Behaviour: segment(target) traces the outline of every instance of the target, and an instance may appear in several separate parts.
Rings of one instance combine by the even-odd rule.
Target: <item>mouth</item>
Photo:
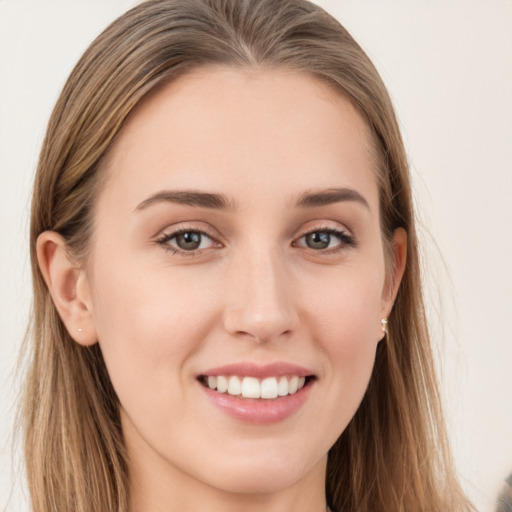
[[[312,375],[284,375],[268,376],[264,378],[259,378],[254,376],[232,375],[200,375],[198,379],[201,384],[209,389],[218,393],[240,398],[244,399],[261,400],[274,400],[295,394],[311,383],[316,378]]]
[[[308,398],[317,379],[315,373],[309,369],[285,362],[277,362],[261,365],[250,362],[241,362],[210,369],[197,376],[197,380],[207,399],[219,410],[238,421],[248,424],[257,425],[267,425],[279,423],[292,417],[308,403]]]

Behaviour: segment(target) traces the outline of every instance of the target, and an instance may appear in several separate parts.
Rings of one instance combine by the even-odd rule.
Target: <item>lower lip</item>
[[[230,416],[246,423],[262,425],[268,425],[280,422],[286,419],[295,413],[303,406],[307,399],[314,381],[312,380],[294,394],[274,399],[247,399],[218,392],[199,384],[206,395],[217,407]]]

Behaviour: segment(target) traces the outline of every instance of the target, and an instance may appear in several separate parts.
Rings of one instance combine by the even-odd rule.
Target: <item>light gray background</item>
[[[503,478],[512,470],[512,25],[512,0],[326,0],[317,2],[339,18],[375,61],[394,99],[411,161],[416,199],[421,215],[421,235],[425,245],[425,272],[432,329],[438,350],[443,392],[454,456],[464,488],[482,511],[491,511]],[[19,476],[12,467],[11,436],[17,380],[16,356],[23,336],[30,303],[30,277],[27,240],[29,195],[38,152],[50,111],[69,71],[85,48],[107,23],[136,2],[128,0],[0,0],[0,510],[25,510]],[[8,498],[14,480],[17,484],[9,505]]]

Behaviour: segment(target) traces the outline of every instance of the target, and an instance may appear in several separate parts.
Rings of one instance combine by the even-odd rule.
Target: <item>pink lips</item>
[[[200,384],[202,390],[210,401],[219,409],[233,418],[246,423],[262,425],[270,425],[284,420],[299,410],[307,400],[315,379],[308,379],[306,385],[294,394],[272,399],[249,399],[218,392]],[[262,379],[269,377],[291,376],[308,377],[313,377],[315,373],[302,367],[282,362],[278,362],[262,366],[251,363],[243,363],[226,365],[210,369],[204,372],[201,377],[228,375],[244,376]]]

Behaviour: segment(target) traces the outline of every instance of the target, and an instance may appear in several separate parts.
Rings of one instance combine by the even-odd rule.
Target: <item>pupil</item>
[[[311,233],[306,236],[306,242],[309,247],[315,249],[323,249],[328,247],[330,242],[330,234],[323,232],[314,232],[316,233]]]
[[[199,233],[191,232],[181,233],[181,234],[177,235],[176,240],[177,244],[181,249],[186,250],[192,250],[196,249],[200,246],[201,240],[201,236]]]

